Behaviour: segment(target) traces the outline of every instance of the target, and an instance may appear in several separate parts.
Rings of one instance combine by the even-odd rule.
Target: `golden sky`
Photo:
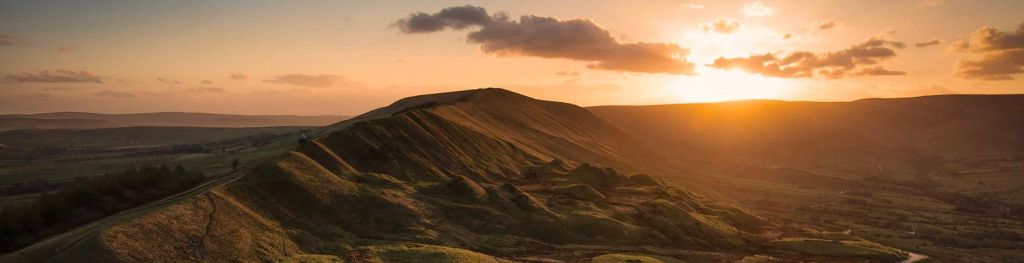
[[[538,98],[570,102],[584,106],[618,104],[654,104],[751,99],[842,101],[873,97],[899,97],[954,93],[1024,93],[1024,15],[1024,1],[911,0],[799,1],[767,0],[753,1],[324,1],[0,1],[0,113],[83,111],[114,113],[172,111],[262,114],[357,114],[410,95],[485,87],[501,87]]]

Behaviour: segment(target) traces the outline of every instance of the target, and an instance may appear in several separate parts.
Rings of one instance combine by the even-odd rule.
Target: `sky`
[[[583,106],[684,103],[753,99],[844,101],[877,97],[903,97],[942,94],[989,94],[1024,93],[1024,1],[913,0],[790,1],[786,0],[693,1],[530,1],[7,1],[0,1],[0,113],[29,113],[63,111],[114,113],[177,111],[248,114],[355,115],[412,95],[487,87],[500,87],[541,99],[563,101]]]

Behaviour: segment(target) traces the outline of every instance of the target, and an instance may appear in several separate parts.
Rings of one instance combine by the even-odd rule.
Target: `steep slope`
[[[106,230],[49,259],[55,261],[88,261],[98,259],[121,261],[157,261],[169,258],[204,261],[256,261],[343,260],[357,262],[432,258],[436,262],[526,260],[542,259],[584,260],[615,252],[704,261],[736,260],[756,253],[785,258],[894,261],[903,252],[847,236],[841,241],[801,230],[785,230],[785,237],[806,237],[767,242],[780,234],[764,235],[778,226],[740,208],[716,202],[662,182],[655,176],[628,172],[648,169],[645,164],[660,159],[635,139],[578,106],[541,101],[499,89],[483,89],[410,98],[360,117],[325,128],[327,136],[302,142],[298,148],[263,165],[237,181]],[[789,247],[817,241],[828,242],[835,254],[802,254]],[[31,253],[21,253],[28,260],[39,260]]]
[[[540,158],[565,160],[572,162],[586,162],[599,163],[626,170],[646,172],[658,169],[663,162],[663,158],[652,152],[638,140],[580,107],[566,103],[536,100],[507,90],[490,88],[423,95],[405,98],[390,105],[324,128],[324,135],[363,121],[390,117],[394,115],[419,109],[430,109],[431,113],[450,122],[494,137],[507,142]]]

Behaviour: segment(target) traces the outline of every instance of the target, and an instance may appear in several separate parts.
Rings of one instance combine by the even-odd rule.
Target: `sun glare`
[[[723,70],[705,67],[699,67],[697,76],[689,76],[675,77],[668,86],[672,93],[685,102],[711,102],[735,100],[760,99],[787,99],[798,85],[797,81],[758,75],[740,71]]]
[[[782,36],[770,28],[756,24],[744,24],[734,31],[727,33],[718,33],[713,31],[687,30],[678,35],[680,43],[687,43],[690,49],[687,59],[697,64],[696,75],[673,77],[665,86],[667,93],[684,102],[711,102],[756,99],[789,99],[801,85],[801,80],[788,79],[769,77],[737,70],[724,70],[705,66],[720,57],[740,56],[782,49],[777,40]]]

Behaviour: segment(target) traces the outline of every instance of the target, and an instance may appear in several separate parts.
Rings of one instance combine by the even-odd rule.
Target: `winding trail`
[[[216,202],[213,197],[208,191],[203,195],[205,195],[211,207],[211,208],[208,214],[208,220],[203,233],[199,238],[197,250],[198,258],[198,262],[204,262],[206,251],[206,239],[211,232],[212,227],[215,221],[215,217],[217,210]]]
[[[249,171],[239,171],[228,175],[219,177],[189,189],[170,196],[111,215],[77,228],[48,238],[17,251],[8,254],[0,255],[0,262],[17,262],[25,260],[32,262],[39,262],[52,261],[83,241],[95,236],[101,231],[107,228],[175,203],[181,200],[207,193],[213,188],[234,182],[246,175]]]

